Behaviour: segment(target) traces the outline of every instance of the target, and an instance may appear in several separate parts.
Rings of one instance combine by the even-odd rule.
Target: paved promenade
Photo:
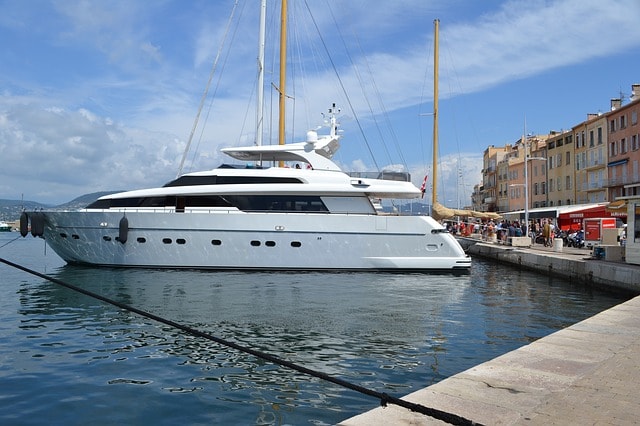
[[[406,400],[460,416],[473,422],[487,425],[640,425],[640,295],[629,301],[511,352],[446,379],[434,385],[405,396]],[[591,284],[640,293],[640,267],[617,262],[590,259],[591,250],[563,248],[562,252],[540,246],[528,248],[512,248],[507,246],[479,243],[475,250],[488,257],[551,273],[560,270],[573,280],[589,278]],[[393,405],[383,408],[378,408],[341,422],[343,426],[380,425],[442,425],[447,423]]]
[[[640,422],[640,296],[574,325],[538,340],[533,343],[460,373],[436,384],[408,395],[404,399],[461,416],[474,422],[487,425],[634,425]],[[376,425],[441,425],[446,423],[391,405],[385,408],[375,409],[340,423],[345,426]]]

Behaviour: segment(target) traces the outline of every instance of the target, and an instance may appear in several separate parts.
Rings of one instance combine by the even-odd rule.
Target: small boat
[[[0,232],[8,232],[12,231],[12,226],[6,222],[0,221]]]
[[[383,212],[381,201],[392,199],[419,199],[424,192],[412,184],[408,173],[362,173],[351,175],[342,171],[332,159],[340,144],[338,108],[332,104],[326,116],[324,135],[315,130],[307,133],[305,140],[296,143],[225,148],[221,152],[245,164],[223,165],[213,170],[184,174],[161,187],[124,192],[103,196],[83,209],[72,211],[41,211],[28,213],[21,218],[21,230],[27,230],[26,220],[31,222],[31,234],[44,237],[49,246],[68,263],[105,266],[253,270],[446,271],[470,269],[471,261],[454,237],[432,217]]]

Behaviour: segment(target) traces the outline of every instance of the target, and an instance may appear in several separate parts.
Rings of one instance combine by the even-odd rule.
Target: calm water
[[[18,234],[0,233],[0,256],[56,278],[225,339],[266,352],[380,392],[402,396],[547,335],[625,300],[624,296],[606,293],[476,259],[468,275],[313,273],[260,273],[101,269],[66,266],[41,240],[30,237],[6,244]],[[208,341],[198,339],[0,263],[2,294],[0,301],[0,424],[260,424],[332,424],[377,406],[379,401],[265,362]]]

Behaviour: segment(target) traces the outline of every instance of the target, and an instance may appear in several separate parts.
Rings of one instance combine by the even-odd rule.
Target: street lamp
[[[512,184],[508,186],[512,187],[519,186],[524,186],[524,211],[525,215],[524,222],[524,235],[529,237],[529,202],[528,191],[529,187],[528,176],[528,160],[541,160],[546,161],[546,158],[542,157],[529,157],[528,149],[528,138],[523,134],[523,144],[525,153],[524,160],[524,184]]]
[[[546,161],[546,158],[542,157],[533,157],[529,158],[528,142],[528,138],[523,134],[523,141],[525,154],[524,161],[524,176],[525,186],[524,190],[525,204],[525,226],[524,230],[526,236],[529,236],[529,209],[528,190],[529,186],[528,181],[528,159],[533,160],[541,160]]]

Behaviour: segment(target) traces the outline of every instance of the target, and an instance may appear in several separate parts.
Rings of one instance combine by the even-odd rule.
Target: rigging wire
[[[427,138],[423,131],[422,116],[433,116],[433,111],[424,112],[422,108],[423,108],[426,96],[425,94],[430,81],[432,84],[432,78],[429,73],[430,69],[432,70],[434,65],[432,59],[434,55],[433,48],[433,43],[427,43],[427,47],[426,64],[424,70],[423,83],[421,93],[420,101],[418,105],[418,125],[420,149],[422,156],[423,167],[427,176],[431,175],[432,176],[430,167],[426,157],[426,152],[425,148],[429,148],[429,152],[433,152],[433,140],[430,145],[424,142]],[[429,186],[434,184],[429,180]],[[431,200],[432,205],[434,200]]]
[[[354,391],[379,399],[381,406],[385,407],[389,404],[397,405],[415,412],[441,420],[454,425],[477,425],[479,424],[463,417],[391,396],[385,393],[378,392],[333,376],[304,367],[267,353],[220,338],[179,323],[139,309],[65,282],[61,280],[25,267],[0,257],[0,262],[71,290],[141,316],[175,328],[193,336],[202,338],[248,354],[286,368],[327,381]]]
[[[440,44],[444,48],[446,55],[442,55],[442,59],[448,60],[446,66],[442,66],[441,70],[448,73],[449,78],[446,79],[448,90],[449,105],[454,105],[453,98],[458,94],[464,94],[465,92],[462,88],[456,66],[453,60],[453,56],[446,42],[446,33],[440,32],[440,38],[445,42]],[[456,174],[456,195],[459,190],[462,185],[462,195],[465,199],[464,193],[468,185],[465,182],[465,171],[469,173],[469,167],[464,167],[461,150],[460,137],[458,130],[458,116],[454,107],[447,116],[451,117],[452,125],[457,152],[454,169]],[[476,128],[471,117],[470,119],[465,121],[465,129],[470,126],[473,140],[477,141],[478,137]],[[445,173],[439,174],[440,188],[448,188],[445,184]],[[456,196],[457,209],[465,206],[460,206],[460,195]],[[445,170],[442,166],[442,157],[438,159],[440,166],[440,170]],[[448,174],[449,183],[451,183],[452,174]],[[473,113],[468,115],[473,118]],[[425,73],[425,81],[428,78]],[[440,117],[444,116],[440,113]],[[471,192],[466,195],[471,195]],[[455,83],[455,86],[451,83]]]
[[[363,137],[367,148],[377,170],[380,171],[380,168],[377,163],[373,154],[372,150],[361,123],[358,117],[355,113],[355,109],[349,95],[348,94],[343,81],[338,72],[335,63],[332,58],[331,53],[328,48],[313,14],[312,13],[307,0],[305,0],[305,5],[318,34],[322,45],[329,59],[331,65],[340,85],[350,109],[354,115],[354,118]]]
[[[365,55],[359,38],[354,31],[353,36],[359,49],[366,67],[374,93],[388,129],[401,162],[407,171],[409,170],[408,164],[404,157],[400,147],[398,138],[392,125],[389,113],[384,104],[381,93],[373,76],[374,74],[369,63],[367,55]],[[377,120],[365,91],[363,90],[363,95],[364,95],[382,141],[382,144],[387,155],[389,162],[393,164],[393,160],[385,143],[382,131]],[[351,55],[348,55],[354,68],[361,86],[364,89],[364,85],[361,78],[361,75],[356,64],[351,59]],[[346,50],[346,44],[339,27],[336,21],[336,25]],[[334,16],[332,12],[332,17]]]
[[[350,63],[353,68],[356,78],[358,81],[362,90],[362,94],[372,117],[377,131],[382,141],[383,139],[383,134],[375,114],[369,97],[364,89],[363,77],[358,67],[354,61],[347,48],[346,42],[344,37],[329,3],[327,1],[327,7],[332,18],[338,34],[345,50]],[[383,143],[384,150],[387,156],[387,160],[391,163],[391,156],[385,144]],[[356,41],[358,41],[358,46],[362,51],[359,41],[356,36]],[[367,66],[367,70],[371,76],[371,70]]]
[[[235,0],[224,34],[223,38],[213,63],[209,76],[208,81],[201,99],[193,125],[179,166],[177,177],[181,176],[186,157],[190,149],[194,134],[196,130],[205,100],[206,100],[211,83],[216,69],[217,69],[218,61],[220,57],[222,49],[226,41],[233,18],[238,4],[238,0]]]

